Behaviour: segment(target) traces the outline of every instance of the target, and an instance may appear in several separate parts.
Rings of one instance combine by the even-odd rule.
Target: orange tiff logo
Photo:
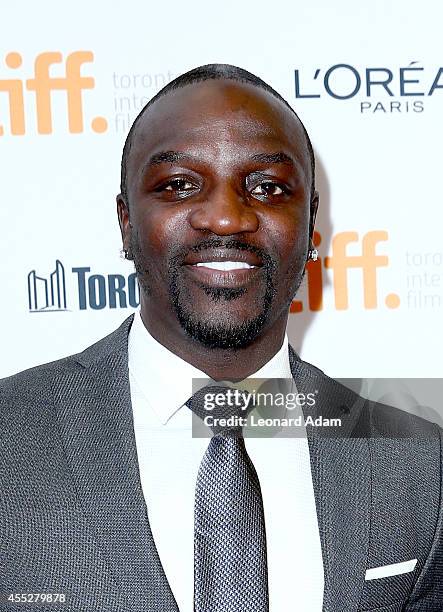
[[[36,56],[34,64],[34,77],[26,80],[16,78],[0,79],[0,92],[4,92],[8,95],[9,109],[10,131],[11,135],[24,135],[26,130],[24,89],[34,93],[37,130],[39,134],[51,134],[53,130],[53,113],[51,92],[58,90],[66,91],[68,128],[70,133],[82,133],[84,129],[83,100],[83,90],[93,89],[95,85],[94,77],[81,75],[81,68],[83,64],[92,62],[94,58],[92,51],[75,51],[67,56],[64,62],[61,52],[44,52]],[[16,71],[22,64],[22,56],[16,52],[12,52],[6,55],[5,62],[8,68]],[[94,132],[101,133],[105,132],[108,126],[107,121],[104,117],[94,117],[91,122],[91,127]],[[50,74],[50,68],[55,65],[64,63],[64,73],[60,76],[55,77]],[[4,127],[0,124],[0,136],[4,134]]]
[[[307,298],[309,310],[314,311],[323,310],[323,289],[324,285],[323,268],[331,270],[335,306],[336,310],[347,310],[349,306],[349,288],[348,273],[350,269],[360,269],[362,276],[363,304],[366,309],[375,309],[378,305],[377,282],[377,269],[388,266],[389,260],[387,255],[376,254],[376,244],[388,240],[388,232],[380,231],[370,231],[363,235],[361,242],[361,253],[357,255],[351,255],[347,253],[347,246],[352,243],[360,243],[358,232],[349,231],[338,233],[332,238],[332,255],[324,258],[319,257],[315,262],[311,261],[306,265],[307,287]],[[397,308],[400,304],[400,297],[394,293],[390,293],[384,297],[387,308]],[[290,312],[295,313],[303,311],[303,302],[299,300],[294,300],[291,305]],[[317,248],[321,242],[321,236],[319,232],[314,232],[313,242]]]

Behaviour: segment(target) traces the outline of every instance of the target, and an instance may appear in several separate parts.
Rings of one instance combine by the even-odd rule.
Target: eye
[[[180,192],[184,192],[193,190],[196,186],[191,182],[182,178],[176,178],[178,179],[173,179],[162,185],[159,189],[159,191]]]
[[[284,185],[270,181],[264,181],[255,187],[251,192],[252,195],[259,196],[268,196],[266,197],[274,196],[278,196],[282,195],[287,192],[287,191]]]

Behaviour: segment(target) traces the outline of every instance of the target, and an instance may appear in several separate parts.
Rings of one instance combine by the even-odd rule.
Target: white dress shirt
[[[191,434],[191,411],[184,403],[192,396],[192,378],[207,378],[206,374],[180,358],[154,339],[145,327],[138,310],[130,330],[128,349],[130,385],[136,441],[142,486],[152,532],[163,568],[181,612],[193,612],[194,510],[194,494],[198,469],[209,442],[207,438],[193,438]],[[258,473],[263,499],[266,529],[270,612],[287,612],[291,610],[302,610],[306,612],[321,612],[324,586],[323,565],[312,481],[308,444],[306,438],[249,438],[245,439],[247,451]],[[288,339],[286,335],[283,345],[270,361],[249,378],[291,378],[288,348]]]

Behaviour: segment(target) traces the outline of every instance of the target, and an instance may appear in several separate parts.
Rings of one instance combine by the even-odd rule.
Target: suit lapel
[[[95,539],[108,561],[112,577],[120,585],[128,600],[128,609],[139,612],[143,610],[165,610],[173,612],[178,609],[160,562],[150,528],[140,481],[133,423],[128,370],[127,337],[132,320],[130,316],[115,332],[77,356],[77,363],[70,366],[56,384],[56,398],[57,414],[66,454],[76,489],[89,522],[95,533]]]
[[[317,369],[301,361],[290,346],[291,370],[299,392],[318,391],[315,412],[312,416],[322,415],[327,418],[342,418],[342,427],[338,430],[330,430],[308,426],[307,431],[311,463],[311,468],[323,558],[325,583],[323,605],[324,612],[350,612],[357,609],[363,587],[369,543],[371,496],[371,482],[369,444],[365,434],[365,426],[362,422],[363,402],[355,394],[328,378]],[[362,437],[350,437],[357,430]]]

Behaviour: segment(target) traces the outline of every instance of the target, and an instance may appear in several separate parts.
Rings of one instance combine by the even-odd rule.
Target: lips
[[[243,286],[254,280],[261,271],[263,264],[261,259],[255,254],[248,251],[229,249],[212,249],[190,254],[184,260],[184,268],[190,273],[191,277],[205,285],[216,287],[238,287]]]
[[[221,270],[247,269],[257,267],[261,267],[263,264],[262,260],[254,253],[245,250],[221,248],[219,249],[207,249],[207,250],[189,254],[184,261],[184,265],[199,266],[204,266],[210,268]]]

